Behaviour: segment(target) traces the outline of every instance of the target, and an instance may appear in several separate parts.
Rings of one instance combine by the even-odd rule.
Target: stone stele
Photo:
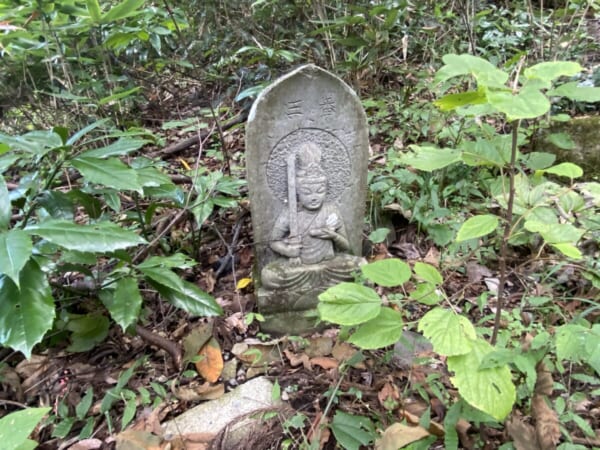
[[[316,309],[319,294],[329,287],[343,281],[351,281],[363,260],[361,256],[369,144],[366,116],[357,96],[351,88],[336,76],[313,65],[305,65],[280,78],[262,92],[251,109],[246,129],[246,164],[256,256],[255,273],[259,311],[266,319],[261,326],[263,331],[275,334],[298,334],[314,330],[318,319]]]

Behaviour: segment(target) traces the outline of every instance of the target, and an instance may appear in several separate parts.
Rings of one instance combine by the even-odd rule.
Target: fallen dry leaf
[[[541,362],[536,366],[537,378],[534,391],[536,394],[549,396],[552,395],[554,382],[553,381],[552,375],[543,362]]]
[[[398,390],[396,386],[392,383],[386,382],[382,388],[378,393],[378,398],[379,402],[384,408],[388,410],[392,410],[396,408],[398,404],[400,398]]]
[[[317,365],[326,370],[328,370],[336,368],[339,366],[339,362],[334,358],[326,357],[322,356],[324,357],[315,357],[310,359],[310,363],[313,365]]]
[[[353,357],[358,351],[347,342],[337,342],[332,349],[331,353],[334,358],[341,363],[346,361]]]
[[[513,444],[517,450],[540,450],[538,445],[535,431],[533,427],[525,422],[521,419],[516,417],[506,422],[506,429],[513,440]]]
[[[190,385],[181,387],[175,386],[175,379],[171,385],[171,390],[176,397],[180,400],[187,401],[196,401],[213,400],[219,398],[224,395],[224,384],[221,383],[216,385],[206,382],[204,384],[197,386]]]
[[[216,382],[219,378],[224,367],[224,363],[219,343],[213,336],[202,348],[197,354],[202,358],[195,363],[195,365],[197,370],[203,378],[212,383]]]
[[[116,437],[116,450],[161,450],[162,439],[154,434],[145,431],[133,430],[129,429],[119,433]]]
[[[208,323],[203,323],[192,329],[183,340],[184,355],[183,357],[184,361],[188,362],[195,358],[201,348],[205,346],[208,341],[212,338],[213,328],[213,322],[206,322]]]
[[[91,439],[87,439],[80,441],[68,448],[68,450],[94,450],[102,448],[103,443],[101,440],[92,438]]]
[[[309,359],[308,355],[304,353],[297,355],[290,351],[289,349],[284,350],[284,354],[288,359],[292,367],[298,367],[301,363],[306,370],[312,370],[312,366]]]
[[[329,337],[321,336],[322,337],[309,338],[309,343],[308,347],[303,350],[310,358],[316,357],[327,356],[331,355],[332,350],[333,346],[333,338]]]
[[[442,425],[432,420],[430,421],[429,430],[428,428],[429,433],[435,435],[439,437],[443,437],[445,433],[444,434],[444,429]],[[402,411],[402,415],[405,417],[408,422],[416,425],[420,423],[420,416],[413,414],[406,409]],[[421,410],[421,413],[425,411],[426,407]]]
[[[410,426],[399,423],[395,423],[386,429],[380,439],[376,441],[375,446],[376,450],[396,450],[402,448],[411,443],[419,440],[425,437],[429,436],[429,432],[420,426]]]
[[[436,247],[432,246],[428,251],[423,259],[423,262],[427,263],[436,267],[439,267],[440,257],[440,252]]]

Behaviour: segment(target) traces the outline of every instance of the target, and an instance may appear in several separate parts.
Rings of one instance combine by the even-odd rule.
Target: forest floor
[[[217,435],[183,436],[168,442],[162,439],[160,425],[199,403],[219,397],[254,376],[265,375],[280,386],[280,395],[287,405],[257,433],[249,437],[245,449],[281,448],[287,439],[292,449],[313,441],[314,448],[336,449],[335,440],[327,427],[337,410],[374,419],[381,431],[397,421],[416,425],[429,415],[427,432],[439,438],[429,448],[444,449],[444,420],[448,406],[458,395],[442,358],[423,349],[407,362],[391,351],[363,352],[364,358],[346,363],[358,350],[339,339],[335,327],[310,336],[275,338],[261,334],[258,321],[247,322],[248,314],[256,311],[252,282],[253,242],[248,203],[242,199],[239,208],[216,211],[203,226],[199,248],[183,248],[200,263],[182,275],[215,297],[226,313],[220,318],[193,318],[161,300],[156,293],[146,291],[145,315],[136,334],[126,334],[115,324],[106,340],[87,353],[70,353],[60,344],[49,347],[40,346],[29,361],[10,351],[2,351],[0,361],[7,362],[0,387],[0,405],[52,406],[55,426],[41,426],[36,435],[41,450],[115,448],[118,438],[122,449],[197,449],[219,448]],[[244,132],[242,123],[220,133],[216,127],[202,142],[177,151],[163,152],[168,147],[191,136],[169,135],[167,147],[143,150],[167,161],[174,179],[184,185],[190,180],[180,173],[198,163],[209,171],[219,170],[243,177]],[[395,257],[408,261],[423,261],[440,268],[440,250],[403,219],[394,220],[395,238],[371,248],[368,260]],[[462,291],[457,309],[477,311],[478,298],[490,289],[486,282],[497,277],[495,270],[470,261],[460,270],[445,273],[444,288],[449,295]],[[459,421],[456,428],[462,449],[495,449],[512,439],[506,428]],[[191,362],[180,364],[179,357],[192,347],[198,347],[197,338],[204,342],[212,336],[221,356],[198,368]],[[195,116],[197,108],[166,99],[159,109],[144,111],[156,123]],[[507,310],[521,311],[520,300],[529,282],[524,279],[525,269],[511,273]],[[575,406],[593,430],[600,430],[600,397]],[[182,220],[168,230],[172,247],[191,233],[192,221]],[[134,368],[125,387],[136,394],[133,411],[125,394],[115,390],[125,370]],[[600,440],[587,437],[576,427],[569,428],[573,442],[588,446],[600,446]],[[403,312],[406,323],[413,323],[427,311],[426,307],[416,303]],[[94,399],[88,412],[80,418],[76,410],[91,387]],[[532,413],[528,404],[517,404],[513,415],[529,423]],[[558,307],[572,314],[586,306],[579,301],[559,302]],[[110,413],[101,414],[103,400],[117,392]],[[571,391],[589,390],[595,387],[572,380]],[[89,438],[80,442],[79,435],[86,424],[94,429]],[[122,417],[135,414],[125,433],[121,429]],[[569,278],[568,268],[564,268],[564,283],[576,287],[577,281]],[[174,217],[176,211],[161,211],[164,216]],[[73,283],[68,274],[59,283]],[[385,157],[372,157],[373,165]],[[492,315],[494,305],[491,301],[487,310]],[[374,151],[384,147],[372,142]],[[214,142],[224,147],[214,151]],[[522,335],[524,344],[531,336]],[[522,320],[531,320],[525,312]]]

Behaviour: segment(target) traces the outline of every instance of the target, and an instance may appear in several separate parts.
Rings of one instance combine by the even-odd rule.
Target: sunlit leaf
[[[544,172],[560,176],[567,177],[572,179],[581,177],[583,174],[583,170],[577,165],[573,163],[565,162],[543,170]]]
[[[26,442],[28,437],[43,418],[49,412],[51,408],[47,407],[41,408],[29,408],[13,412],[6,415],[0,419],[0,441],[4,449],[18,449],[22,444]]]
[[[499,222],[497,215],[480,215],[469,218],[463,223],[458,232],[456,238],[456,242],[461,242],[470,239],[481,237],[491,233],[497,229]]]
[[[19,287],[19,273],[31,256],[33,248],[30,236],[22,230],[14,229],[4,233],[0,233],[0,275],[4,274],[12,279],[15,284]]]
[[[72,160],[71,163],[82,175],[87,181],[119,190],[133,190],[142,193],[142,187],[137,178],[136,171],[125,164],[116,158],[103,159],[99,158],[81,156]]]
[[[399,312],[387,307],[382,307],[378,316],[358,326],[356,330],[347,341],[363,349],[376,349],[395,344],[399,340],[402,333],[403,325],[402,317]]]
[[[371,288],[355,283],[343,282],[326,290],[326,291],[319,295],[318,311],[322,320],[342,325],[356,325],[370,320],[374,318],[379,314],[381,307],[381,300],[378,294]]]
[[[409,280],[411,274],[410,267],[402,261],[396,258],[390,258],[377,261],[361,266],[361,270],[364,276],[373,282],[381,286],[390,287],[399,286]]]
[[[461,152],[457,150],[445,148],[445,149],[429,146],[410,145],[412,152],[403,154],[399,159],[401,163],[415,168],[421,170],[429,172],[440,169],[460,161],[461,159]]]
[[[3,176],[0,173],[0,232],[8,228],[11,218],[11,204],[8,192],[8,189]]]
[[[435,352],[445,356],[459,355],[468,353],[472,350],[473,342],[476,338],[475,328],[467,318],[452,311],[441,308],[434,308],[423,316],[419,322],[418,328],[431,342]]]

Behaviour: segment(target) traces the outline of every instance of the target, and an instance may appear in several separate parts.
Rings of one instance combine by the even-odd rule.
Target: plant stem
[[[499,268],[500,276],[497,294],[497,304],[493,332],[490,341],[491,345],[495,345],[499,330],[503,305],[504,288],[506,283],[507,273],[507,269],[506,265],[508,246],[508,241],[511,234],[511,226],[512,222],[515,192],[514,188],[516,159],[518,138],[518,132],[520,121],[512,121],[512,134],[511,157],[510,163],[508,168],[509,172],[509,193],[505,221],[504,231],[500,251]]]

